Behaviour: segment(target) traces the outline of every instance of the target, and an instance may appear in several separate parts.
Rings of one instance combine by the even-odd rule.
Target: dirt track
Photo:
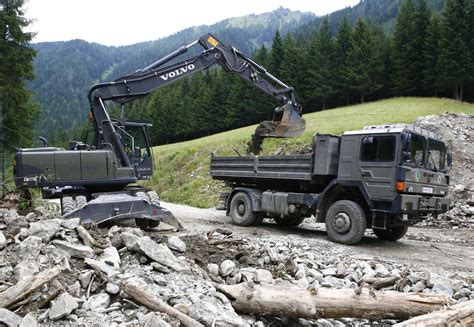
[[[377,258],[401,264],[410,268],[419,268],[445,275],[452,275],[457,274],[463,277],[472,277],[474,269],[474,231],[463,229],[439,229],[411,227],[404,238],[396,242],[381,241],[369,231],[358,245],[350,246],[341,245],[329,241],[326,236],[324,224],[306,222],[297,228],[283,228],[275,224],[270,220],[265,220],[261,226],[251,227],[240,227],[232,225],[230,218],[225,216],[225,212],[212,209],[200,209],[192,207],[167,203],[161,203],[179,219],[186,229],[183,234],[200,232],[205,233],[216,228],[226,229],[245,237],[273,240],[284,237],[286,241],[297,244],[303,243],[310,246],[316,252],[323,252],[328,255],[338,256],[342,255],[365,259]]]

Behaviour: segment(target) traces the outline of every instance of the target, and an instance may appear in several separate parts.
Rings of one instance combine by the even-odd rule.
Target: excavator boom
[[[105,101],[110,100],[121,104],[132,101],[145,96],[155,90],[196,72],[206,69],[216,64],[222,66],[225,71],[237,75],[261,91],[277,100],[279,105],[275,110],[274,120],[270,122],[261,122],[267,126],[264,137],[292,137],[300,135],[305,130],[305,122],[302,117],[300,105],[296,101],[293,87],[287,85],[271,74],[262,66],[236,49],[223,44],[210,34],[206,34],[198,40],[180,48],[150,65],[131,74],[122,77],[112,82],[98,84],[92,87],[89,93],[89,99],[91,106],[91,112],[95,121],[94,125],[103,144],[111,145],[116,155],[120,159],[122,166],[130,166],[128,156],[123,150],[113,124],[109,119]],[[191,48],[198,45],[205,49],[196,55],[174,63],[169,63],[174,59],[186,53]]]

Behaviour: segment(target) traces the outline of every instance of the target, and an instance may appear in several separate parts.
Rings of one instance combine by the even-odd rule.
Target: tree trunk
[[[146,290],[139,288],[139,287],[126,282],[121,285],[122,289],[125,293],[136,301],[149,308],[154,311],[162,312],[170,315],[178,319],[184,326],[195,327],[200,327],[204,325],[195,320],[184,314],[178,310],[172,307],[160,299],[158,299],[151,294],[146,292]]]
[[[291,286],[256,285],[251,283],[243,283],[235,285],[217,285],[216,287],[229,298],[234,308],[238,311],[253,314],[264,314],[297,318],[341,318],[345,317],[362,318],[374,320],[387,319],[406,319],[431,312],[449,303],[445,295],[426,293],[404,293],[393,291],[373,291],[366,288],[358,289],[302,289]]]
[[[360,96],[360,103],[364,103],[364,96],[362,93]]]
[[[397,327],[420,326],[433,326],[474,326],[474,300],[469,301],[463,302],[431,313],[416,317],[395,325]]]

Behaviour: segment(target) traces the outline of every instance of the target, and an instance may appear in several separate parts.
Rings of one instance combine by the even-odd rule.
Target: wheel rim
[[[244,203],[242,202],[240,202],[237,207],[237,213],[241,216],[243,216],[245,214],[246,208]]]
[[[339,233],[346,233],[350,230],[351,226],[351,220],[349,216],[349,215],[344,212],[340,212],[336,214],[333,224],[335,230]]]

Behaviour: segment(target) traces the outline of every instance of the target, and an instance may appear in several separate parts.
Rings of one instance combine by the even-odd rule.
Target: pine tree
[[[310,64],[308,72],[311,91],[316,100],[321,101],[323,109],[326,109],[327,100],[334,95],[334,70],[335,66],[334,59],[334,41],[331,34],[327,17],[322,23],[319,32],[312,41],[310,53]]]
[[[422,84],[425,91],[430,95],[438,96],[439,84],[439,73],[438,69],[439,51],[440,37],[441,39],[440,22],[438,15],[433,15],[430,22],[427,32],[427,36],[424,42],[424,52],[425,64],[423,70],[423,77]]]
[[[374,33],[363,19],[358,19],[351,35],[351,46],[348,55],[348,60],[350,64],[346,72],[346,77],[350,83],[353,92],[358,94],[360,98],[360,102],[363,103],[366,97],[373,94],[382,87],[383,63],[379,41]]]
[[[419,74],[417,60],[418,62],[416,47],[416,17],[414,5],[412,0],[405,0],[402,4],[396,21],[393,42],[393,62],[394,66],[393,79],[395,93],[401,95],[409,95],[414,94],[417,89],[417,82]]]
[[[440,80],[443,86],[452,89],[454,98],[459,101],[463,99],[464,86],[469,79],[468,72],[469,61],[470,63],[468,44],[466,44],[467,35],[473,31],[467,31],[468,26],[466,6],[464,0],[448,0],[446,6],[442,21],[442,35],[440,45],[439,65],[440,75]]]
[[[470,93],[466,91],[466,96],[470,96],[471,99],[474,98],[474,32],[473,34],[474,28],[474,0],[467,0],[466,9],[466,20],[467,24],[465,32],[465,41],[467,45],[468,51],[468,56],[466,68],[468,73],[466,74],[468,78],[467,83],[466,90],[470,90]]]
[[[281,70],[281,78],[284,82],[297,88],[298,79],[300,72],[299,52],[296,46],[294,37],[292,33],[287,33],[283,43],[283,58]]]
[[[336,37],[335,54],[335,62],[336,66],[335,71],[335,83],[337,91],[337,95],[345,99],[347,104],[349,103],[350,91],[350,84],[346,77],[344,73],[347,69],[349,64],[348,59],[348,54],[351,44],[351,29],[349,21],[345,15],[338,29]]]
[[[23,31],[31,23],[24,16],[23,8],[24,0],[0,0],[0,109],[1,129],[0,133],[5,143],[11,147],[25,146],[30,144],[35,121],[39,111],[39,105],[32,101],[32,94],[26,87],[26,83],[34,78],[33,60],[35,56],[35,51],[29,47],[29,43],[34,35]]]
[[[416,87],[415,94],[419,95],[423,94],[423,72],[426,67],[427,62],[425,56],[425,41],[428,36],[428,30],[430,23],[431,13],[427,5],[425,0],[420,0],[419,5],[415,13],[415,34],[413,40],[413,49],[415,52],[413,58],[415,61],[413,64],[416,74],[414,74],[414,82]]]
[[[279,31],[277,30],[273,39],[269,63],[270,69],[273,75],[280,77],[281,75],[281,71],[283,59],[283,51],[284,53],[282,39]]]
[[[267,67],[269,63],[269,53],[268,48],[264,45],[261,46],[261,47],[256,50],[253,56],[253,57],[259,64],[265,67]]]

